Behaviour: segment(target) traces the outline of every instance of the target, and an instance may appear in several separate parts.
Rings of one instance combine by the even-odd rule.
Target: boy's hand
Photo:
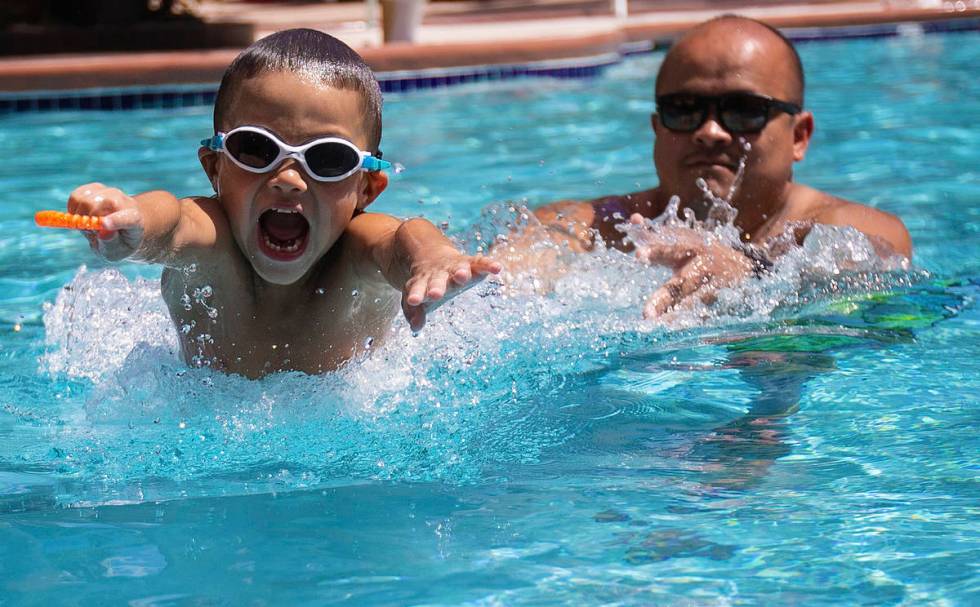
[[[705,303],[713,303],[718,289],[732,286],[752,274],[754,267],[753,262],[745,254],[722,243],[706,241],[704,234],[685,227],[664,227],[659,230],[649,230],[643,234],[642,242],[637,244],[636,254],[639,259],[648,263],[670,267],[675,273],[662,286],[649,296],[644,306],[643,318],[657,318],[683,305],[692,303],[695,296]],[[641,224],[645,221],[639,214],[631,216],[631,224]]]
[[[136,200],[118,189],[108,187],[100,183],[90,183],[78,187],[70,195],[67,206],[68,213],[101,217],[102,228],[97,234],[85,232],[94,251],[111,261],[117,261],[131,256],[137,251],[143,239],[144,231],[144,221]]]
[[[500,263],[480,255],[470,256],[462,254],[451,246],[442,246],[438,250],[426,255],[424,259],[417,259],[411,266],[411,275],[404,285],[402,299],[402,310],[413,332],[421,330],[425,323],[427,314],[448,300],[483,280],[489,274],[498,274],[502,268]]]

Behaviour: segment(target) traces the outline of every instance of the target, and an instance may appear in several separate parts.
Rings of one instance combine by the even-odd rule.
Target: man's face
[[[387,184],[384,174],[357,172],[340,182],[315,181],[295,159],[287,158],[268,173],[254,173],[237,166],[226,155],[203,152],[201,161],[216,187],[234,237],[240,249],[263,279],[273,284],[292,284],[305,276],[336,242],[348,225],[356,209],[365,207]],[[357,91],[336,89],[291,73],[273,72],[243,81],[226,115],[225,133],[239,126],[257,126],[271,132],[286,144],[298,146],[317,138],[336,137],[352,142],[360,149],[367,150],[368,144],[362,109],[363,100]]]
[[[801,142],[797,122],[801,119],[810,120],[809,114],[793,116],[774,112],[772,118],[760,132],[740,134],[726,130],[719,119],[717,108],[712,108],[704,122],[694,132],[676,132],[665,127],[659,116],[654,115],[652,122],[656,137],[654,159],[661,187],[667,194],[680,196],[682,204],[703,209],[704,194],[695,184],[700,177],[716,197],[729,198],[741,159],[746,161],[744,179],[732,201],[735,207],[756,204],[766,208],[784,191],[792,177],[792,163],[803,158],[807,140]],[[696,95],[721,95],[733,93],[749,93],[797,103],[794,85],[795,79],[789,52],[771,32],[757,33],[754,28],[722,22],[705,28],[682,41],[673,51],[662,69],[657,96],[682,93]]]

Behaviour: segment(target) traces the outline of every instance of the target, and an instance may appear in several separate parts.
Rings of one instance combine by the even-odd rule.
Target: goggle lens
[[[225,138],[224,145],[230,155],[243,164],[258,169],[262,169],[267,167],[275,161],[279,154],[280,149],[277,143],[262,133],[251,131],[238,131],[231,134]]]
[[[357,152],[349,146],[334,142],[325,142],[313,146],[305,151],[306,162],[310,170],[315,174],[322,177],[335,177],[345,174],[360,164],[361,160]]]

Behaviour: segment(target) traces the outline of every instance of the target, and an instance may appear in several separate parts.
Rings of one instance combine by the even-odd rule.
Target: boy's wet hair
[[[312,29],[300,28],[276,32],[253,43],[238,55],[224,73],[216,96],[213,121],[215,133],[223,129],[223,121],[243,80],[274,72],[286,72],[307,75],[320,83],[339,89],[357,91],[363,99],[363,115],[368,137],[368,151],[377,154],[382,132],[381,108],[382,102],[380,87],[372,71],[358,54],[343,42],[325,33]]]

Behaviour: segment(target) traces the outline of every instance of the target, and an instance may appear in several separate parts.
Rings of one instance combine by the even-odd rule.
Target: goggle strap
[[[362,169],[368,171],[378,171],[387,169],[393,166],[391,162],[369,155],[364,155],[362,162]]]
[[[225,135],[224,133],[218,133],[212,137],[205,139],[201,140],[201,146],[206,147],[211,150],[218,151],[222,149]]]

